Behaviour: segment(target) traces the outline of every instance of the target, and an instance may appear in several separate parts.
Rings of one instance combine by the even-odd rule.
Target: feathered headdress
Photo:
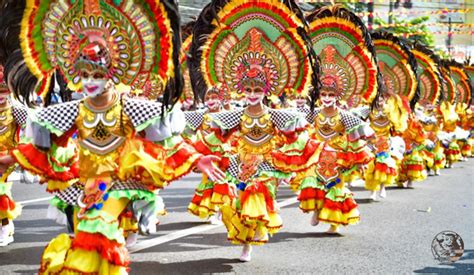
[[[310,24],[310,36],[313,48],[320,58],[322,79],[321,77],[322,87],[336,90],[338,94],[338,98],[346,102],[350,102],[354,107],[360,103],[369,104],[373,101],[378,92],[379,86],[378,82],[380,77],[378,70],[374,48],[368,31],[364,24],[358,16],[339,5],[323,7],[315,10],[308,15],[307,19]]]
[[[419,97],[419,89],[417,73],[417,63],[415,58],[411,51],[410,46],[395,36],[390,33],[378,31],[372,33],[372,38],[376,51],[379,68],[383,78],[385,86],[388,92],[404,97],[409,101],[412,109],[413,109]]]
[[[30,70],[39,79],[38,94],[42,94],[49,89],[51,76],[55,69],[59,69],[66,79],[72,89],[77,90],[80,86],[80,80],[78,62],[88,66],[98,66],[104,68],[116,84],[122,83],[134,89],[142,89],[146,83],[162,79],[166,88],[164,99],[165,104],[177,99],[182,87],[181,71],[178,65],[180,41],[179,18],[176,1],[172,0],[146,0],[142,1],[134,0],[111,1],[103,0],[64,1],[59,0],[28,0],[23,18],[21,36],[23,54]]]
[[[180,55],[180,66],[184,81],[183,86],[183,92],[180,98],[181,102],[187,101],[194,102],[197,97],[195,97],[191,84],[190,72],[188,66],[188,60],[192,39],[192,30],[195,24],[195,20],[189,22],[182,27],[182,37],[183,41],[181,50]]]
[[[227,1],[214,0],[204,9],[197,20],[194,30],[191,51],[190,71],[194,89],[200,93],[219,83],[225,83],[234,99],[241,96],[243,87],[249,83],[261,86],[267,94],[280,95],[287,89],[291,89],[296,93],[304,94],[308,92],[311,85],[319,86],[313,79],[313,72],[317,71],[317,61],[309,58],[311,49],[305,30],[302,14],[294,1],[261,0]]]
[[[418,66],[418,73],[420,89],[420,98],[419,100],[420,104],[436,104],[441,94],[442,88],[442,78],[439,69],[439,60],[437,56],[430,50],[426,47],[420,44],[416,44],[412,52],[417,60]]]
[[[463,65],[452,60],[447,63],[451,72],[451,76],[455,86],[456,90],[456,102],[465,104],[468,106],[470,106],[472,98],[472,89],[469,77],[464,70]]]
[[[456,100],[456,89],[455,84],[452,78],[450,69],[447,61],[445,60],[441,60],[440,62],[441,66],[439,67],[442,79],[442,89],[440,99],[448,102],[452,104],[454,104]]]

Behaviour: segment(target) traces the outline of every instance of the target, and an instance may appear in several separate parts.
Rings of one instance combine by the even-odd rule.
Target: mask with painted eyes
[[[105,91],[105,87],[108,80],[105,74],[101,72],[90,72],[85,70],[81,72],[81,81],[83,86],[83,90],[86,95],[87,96],[91,97],[95,97],[101,94]]]
[[[306,98],[303,98],[299,97],[294,100],[296,104],[297,107],[304,107],[307,102]]]
[[[331,107],[336,105],[337,98],[335,93],[331,91],[322,90],[320,96],[320,100],[323,107]]]
[[[265,96],[265,94],[264,90],[261,86],[257,85],[247,85],[244,89],[245,94],[247,103],[250,105],[256,105],[260,104],[263,100]]]
[[[206,95],[205,102],[206,107],[211,111],[215,111],[219,110],[222,104],[218,94],[214,93],[209,93],[211,94]]]

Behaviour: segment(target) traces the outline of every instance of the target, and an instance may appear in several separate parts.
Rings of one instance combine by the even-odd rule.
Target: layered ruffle
[[[135,139],[127,141],[120,155],[119,162],[120,162],[118,174],[119,178],[123,180],[128,179],[133,179],[150,186],[154,188],[162,188],[170,182],[179,178],[189,173],[202,155],[196,153],[193,147],[183,142],[180,137],[178,141],[174,137],[167,140],[165,144],[160,145],[144,140]]]
[[[73,143],[72,142],[69,146],[65,147],[52,146],[48,152],[44,152],[38,149],[33,144],[22,144],[18,145],[17,149],[13,150],[12,154],[22,168],[34,174],[41,176],[41,182],[47,182],[48,185],[47,190],[49,192],[60,191],[65,189],[79,180],[79,164]]]
[[[298,137],[295,142],[289,144],[285,144],[272,153],[272,164],[277,170],[289,173],[294,172],[301,172],[316,164],[319,159],[319,154],[321,151],[324,144],[316,141],[309,138],[308,132],[302,132]]]
[[[459,161],[461,157],[462,157],[460,148],[456,141],[452,141],[449,145],[447,149],[444,150],[444,151],[447,161],[451,162],[451,163]]]
[[[121,245],[115,242],[108,240],[102,236],[95,234],[91,234],[79,232],[76,238],[72,238],[66,234],[62,234],[52,240],[43,252],[39,274],[127,274],[128,268],[129,258],[127,250]]]
[[[330,188],[329,188],[316,178],[313,177],[303,182],[300,187],[301,192],[298,198],[300,202],[300,208],[305,212],[318,211],[318,220],[335,225],[343,225],[356,224],[360,219],[360,217],[357,205],[350,190],[344,187],[344,182],[341,182]]]
[[[369,164],[365,173],[365,188],[368,190],[374,191],[379,189],[381,184],[388,186],[394,184],[397,178],[398,172],[398,168],[395,160],[393,159],[386,152],[386,155],[380,156],[371,162]]]
[[[11,191],[12,183],[10,182],[4,182],[0,183],[0,220],[5,219],[7,219],[12,220],[16,218],[21,214],[21,209],[22,211],[21,205],[17,205],[12,198]]]
[[[234,190],[227,184],[216,184],[208,180],[207,176],[203,175],[203,179],[201,183],[198,187],[188,207],[188,211],[193,214],[201,218],[207,218],[214,214],[225,204],[233,205],[232,204],[236,197]]]
[[[275,180],[261,181],[255,180],[248,184],[240,194],[239,198],[233,206],[229,205],[222,206],[223,221],[227,228],[228,232],[228,239],[235,244],[255,244],[259,245],[268,241],[268,234],[277,233],[282,226],[282,219],[278,214],[275,207]]]
[[[422,181],[426,179],[427,175],[426,168],[425,170],[424,160],[418,150],[413,150],[412,152],[406,155],[402,163],[402,169],[401,173],[403,176],[399,179],[403,180],[418,181]]]

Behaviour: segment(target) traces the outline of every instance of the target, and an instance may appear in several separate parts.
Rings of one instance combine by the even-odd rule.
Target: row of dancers
[[[311,214],[310,224],[329,223],[328,234],[340,234],[340,227],[359,223],[360,214],[349,185],[357,179],[363,179],[374,200],[386,197],[386,186],[397,184],[411,187],[414,182],[424,180],[429,172],[439,175],[441,169],[472,155],[473,110],[471,106],[471,67],[440,59],[424,45],[415,45],[384,32],[370,33],[360,18],[341,6],[328,6],[304,13],[294,1],[261,0],[229,1],[214,0],[203,9],[199,17],[181,30],[177,5],[174,1],[42,1],[6,1],[0,8],[0,63],[4,68],[0,93],[1,123],[0,190],[1,246],[13,242],[13,221],[20,213],[20,206],[14,202],[8,176],[18,168],[37,176],[54,197],[48,215],[55,218],[63,216],[71,234],[60,234],[49,243],[42,255],[40,273],[95,273],[123,274],[128,272],[129,258],[126,244],[133,245],[138,233],[147,235],[156,231],[157,216],[164,211],[158,191],[192,171],[202,172],[202,178],[188,207],[190,213],[205,219],[220,216],[232,243],[243,245],[240,261],[251,261],[252,246],[265,243],[284,226],[276,203],[279,186],[288,183],[297,195],[302,212]]]

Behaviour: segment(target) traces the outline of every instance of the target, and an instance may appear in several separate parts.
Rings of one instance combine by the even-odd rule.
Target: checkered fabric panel
[[[75,185],[71,185],[71,186],[61,191],[53,193],[57,196],[57,197],[69,205],[77,205],[77,201],[78,197],[82,194],[83,190],[82,190]]]
[[[49,106],[41,110],[37,116],[39,120],[43,122],[47,122],[60,131],[65,132],[71,128],[74,123],[76,118],[78,114],[80,101],[73,101],[65,103]]]
[[[238,178],[239,173],[240,159],[238,155],[235,155],[231,157],[229,161],[229,166],[227,170],[227,171],[232,177],[237,178]]]
[[[12,114],[17,124],[21,125],[25,125],[28,117],[27,109],[23,106],[17,105],[13,105],[12,108]]]
[[[161,105],[159,102],[149,101],[144,100],[125,97],[124,100],[124,111],[131,121],[134,127],[137,127],[149,120],[157,117],[161,115]]]
[[[283,130],[288,122],[289,121],[294,120],[298,118],[303,119],[304,115],[303,113],[298,112],[295,110],[283,110],[269,109],[269,112],[271,116],[272,123],[279,129]]]
[[[193,129],[194,130],[198,129],[201,125],[202,124],[204,115],[207,111],[208,110],[200,110],[196,111],[188,111],[184,112],[187,125]]]
[[[304,114],[306,119],[309,124],[312,124],[314,121],[314,115],[311,111],[309,107],[305,106],[303,107],[299,107],[297,108],[298,112],[302,113]]]
[[[258,171],[275,171],[276,169],[268,162],[265,161],[263,162],[259,165]]]
[[[115,181],[114,180],[113,185],[110,189],[110,191],[119,190],[148,190],[145,185],[142,184],[133,180],[128,180],[126,181]]]
[[[243,114],[244,110],[243,109],[239,109],[239,110],[226,111],[217,113],[209,114],[212,120],[218,121],[223,126],[225,130],[232,129],[236,127],[240,124],[241,118]]]
[[[341,120],[346,130],[352,129],[354,127],[363,123],[363,121],[362,120],[351,113],[347,111],[343,110],[340,110],[340,114]]]

